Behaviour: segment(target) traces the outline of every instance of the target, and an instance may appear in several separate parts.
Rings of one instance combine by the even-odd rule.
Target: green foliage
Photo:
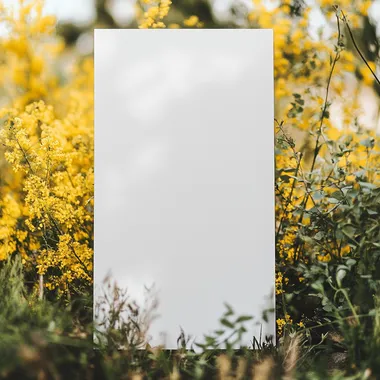
[[[302,333],[293,331],[286,335],[275,348],[269,341],[256,340],[251,347],[242,347],[238,350],[233,349],[245,331],[244,324],[251,321],[251,316],[237,316],[228,304],[220,320],[221,327],[205,337],[204,344],[197,345],[202,351],[185,350],[186,336],[182,331],[177,350],[169,351],[161,347],[144,346],[141,333],[146,328],[141,323],[150,318],[154,305],[142,310],[130,299],[127,293],[113,285],[108,285],[103,299],[98,306],[98,310],[107,306],[102,322],[106,329],[94,330],[90,317],[79,316],[76,304],[85,305],[85,301],[81,299],[59,304],[36,299],[24,290],[21,260],[17,256],[1,264],[0,279],[4,285],[1,289],[0,330],[0,378],[15,379],[58,378],[87,379],[120,379],[143,375],[148,379],[169,378],[219,378],[226,368],[233,378],[251,378],[256,373],[267,372],[268,378],[280,378],[290,376],[301,379],[342,378],[362,379],[367,373],[378,373],[380,346],[380,315],[379,298],[374,296],[369,306],[363,298],[361,303],[354,301],[356,293],[351,283],[359,278],[354,273],[359,269],[358,260],[345,257],[341,263],[323,263],[303,267],[303,272],[312,285],[309,290],[310,294],[319,299],[324,308],[324,317],[319,322],[319,329],[329,325],[329,331],[322,334],[318,344],[311,343],[312,333],[316,326],[305,329]],[[378,292],[377,281],[364,275],[363,286],[367,286],[368,281],[374,281],[373,288]],[[344,360],[340,364],[333,358],[340,352]],[[94,334],[106,338],[93,343]],[[81,297],[91,299],[91,293]],[[368,194],[376,195],[377,191],[373,190]],[[333,332],[339,337],[332,340]],[[92,317],[92,309],[86,309]],[[332,368],[338,368],[333,375]]]

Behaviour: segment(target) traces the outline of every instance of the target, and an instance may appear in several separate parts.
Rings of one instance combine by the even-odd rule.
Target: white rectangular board
[[[191,342],[202,342],[203,335],[220,328],[219,319],[225,310],[224,302],[232,306],[237,314],[255,315],[255,320],[247,324],[248,331],[241,342],[249,346],[253,335],[259,335],[262,310],[274,307],[275,236],[274,181],[274,148],[273,37],[272,30],[256,30],[250,29],[188,30],[95,30],[95,252],[94,297],[95,303],[101,294],[102,282],[109,272],[119,286],[127,288],[131,297],[141,303],[144,287],[154,284],[157,291],[159,318],[153,322],[149,331],[152,345],[165,344],[167,348],[176,348],[181,326],[192,338]],[[263,334],[274,334],[274,315],[263,327]]]

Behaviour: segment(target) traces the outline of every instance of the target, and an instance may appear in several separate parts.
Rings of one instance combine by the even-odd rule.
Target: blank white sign
[[[152,345],[165,344],[167,348],[176,348],[180,327],[196,341],[201,343],[203,335],[221,327],[218,322],[225,309],[224,302],[230,304],[238,315],[247,314],[255,316],[255,320],[247,324],[248,331],[243,338],[242,344],[250,345],[253,335],[258,336],[260,329],[255,323],[261,320],[262,310],[274,306],[274,283],[274,217],[273,38],[272,30],[95,30],[95,302],[99,296],[103,279],[109,272],[121,287],[127,287],[132,298],[142,303],[143,288],[154,284],[157,291],[159,318],[154,321],[149,331]],[[263,325],[263,334],[274,334],[274,317]]]

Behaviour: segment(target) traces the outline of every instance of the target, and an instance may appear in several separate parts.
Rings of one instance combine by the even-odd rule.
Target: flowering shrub
[[[2,124],[0,135],[2,145],[1,153],[5,160],[1,160],[0,213],[0,259],[5,259],[16,252],[22,255],[25,272],[44,274],[46,288],[56,290],[61,294],[82,284],[91,282],[93,248],[93,76],[93,65],[91,60],[76,63],[64,77],[57,63],[62,52],[63,44],[54,35],[55,18],[42,15],[42,2],[28,2],[20,2],[20,8],[16,14],[11,14],[8,9],[2,8],[0,20],[7,28],[7,34],[1,37],[1,77],[3,90],[0,99],[2,106],[0,113]]]
[[[274,59],[276,122],[276,261],[277,269],[276,286],[279,335],[290,325],[296,328],[307,326],[333,307],[329,303],[344,284],[351,285],[342,301],[342,311],[347,306],[363,276],[377,282],[378,228],[376,223],[379,177],[379,146],[375,131],[363,117],[362,91],[368,89],[374,98],[379,87],[374,61],[365,60],[356,44],[352,32],[361,27],[367,16],[372,1],[364,0],[359,2],[319,0],[319,4],[325,16],[325,20],[335,31],[330,36],[310,37],[311,9],[301,1],[283,0],[276,8],[263,1],[253,0],[253,8],[242,22],[247,27],[273,28],[275,41]],[[37,285],[38,274],[43,277],[45,289],[60,295],[75,292],[92,283],[93,229],[93,59],[67,55],[64,43],[55,33],[55,17],[43,15],[43,2],[37,1],[21,1],[17,12],[2,6],[0,10],[0,23],[6,27],[6,33],[0,37],[1,104],[0,217],[0,261],[16,253],[21,255],[25,273]],[[140,28],[164,28],[172,5],[170,0],[141,0],[136,3],[136,17]],[[180,22],[168,23],[169,27],[202,27],[203,23],[197,15],[189,15]],[[300,300],[309,297],[313,289],[318,291],[319,302],[300,308]],[[335,278],[334,283],[321,280],[321,268]],[[74,62],[65,67],[70,58]]]
[[[363,96],[378,100],[380,89],[375,58],[380,54],[378,41],[363,52],[366,41],[356,41],[362,30],[367,30],[371,24],[368,15],[372,0],[317,0],[331,34],[325,31],[311,37],[312,9],[301,0],[281,0],[274,5],[262,0],[253,0],[253,9],[242,16],[234,26],[274,29],[274,47],[276,158],[276,306],[279,347],[275,354],[271,345],[261,344],[260,350],[283,358],[284,368],[275,369],[291,379],[301,345],[305,356],[312,360],[319,347],[329,350],[336,343],[348,358],[345,375],[358,370],[354,378],[368,378],[379,373],[380,331],[380,260],[379,144],[376,132],[376,122],[369,119]],[[93,360],[92,331],[77,324],[78,314],[70,310],[76,317],[59,316],[52,305],[41,303],[26,307],[21,276],[52,299],[64,296],[68,299],[82,291],[91,294],[93,249],[93,139],[93,60],[68,51],[63,40],[56,35],[54,17],[43,15],[43,1],[20,1],[16,11],[0,4],[0,23],[6,31],[0,35],[0,272],[3,304],[0,308],[0,339],[6,349],[15,342],[13,326],[28,318],[45,333],[44,339],[92,350],[80,353],[80,369],[88,375],[87,361]],[[116,371],[124,376],[130,370],[139,377],[142,372],[179,379],[179,372],[199,378],[208,370],[215,372],[215,368],[229,378],[227,373],[251,373],[248,366],[259,357],[250,351],[238,360],[238,367],[233,368],[231,356],[219,358],[215,367],[208,352],[197,358],[180,350],[172,361],[162,351],[149,348],[149,354],[142,358],[133,347],[128,347],[125,357],[116,349],[107,348],[101,367],[107,375]],[[182,14],[170,0],[138,0],[136,4],[136,19],[140,28],[197,28],[210,25],[210,20],[188,12]],[[48,378],[53,372],[51,363],[55,360],[44,340],[37,340],[35,352],[29,345],[12,348],[12,356],[26,361],[30,369]],[[276,366],[270,357],[254,370],[270,375]],[[123,334],[111,330],[109,339],[126,345]],[[287,338],[301,331],[306,340],[301,343],[299,337],[287,347]],[[318,376],[313,372],[300,378],[319,378],[328,376],[324,365]],[[325,344],[327,332],[338,334],[333,343]],[[138,329],[133,318],[125,324],[130,332]],[[22,324],[22,332],[30,343],[29,327]],[[111,314],[112,325],[118,325],[120,316]],[[184,17],[171,18],[171,8]],[[51,352],[66,354],[60,345]],[[211,347],[216,348],[216,339],[209,337]],[[73,342],[64,333],[83,340]],[[14,257],[16,265],[14,270],[8,259]],[[0,376],[8,376],[1,368]]]
[[[276,233],[277,263],[276,286],[279,334],[291,319],[286,310],[286,304],[292,309],[291,313],[303,327],[303,311],[315,322],[320,320],[319,306],[327,308],[314,302],[308,307],[299,303],[312,292],[310,288],[316,286],[317,276],[305,276],[305,270],[318,271],[324,263],[329,263],[328,268],[333,272],[347,262],[354,266],[352,259],[363,259],[359,248],[364,224],[354,226],[351,211],[359,212],[358,199],[377,191],[379,184],[379,146],[375,132],[358,119],[363,111],[360,102],[360,89],[364,86],[373,86],[377,78],[371,70],[374,62],[363,61],[356,51],[349,51],[345,46],[351,41],[343,36],[343,28],[350,36],[352,24],[359,26],[361,17],[366,15],[368,7],[359,7],[359,14],[356,8],[350,16],[355,22],[348,21],[344,13],[337,7],[333,8],[337,32],[328,43],[310,39],[308,31],[309,12],[306,8],[298,19],[298,24],[281,18],[292,11],[289,4],[283,7],[251,14],[250,21],[262,27],[274,25],[275,41],[275,74],[277,117],[275,126],[277,133],[276,162]],[[307,131],[301,146],[293,138],[297,131]],[[331,109],[334,101],[342,103],[334,118]],[[354,87],[354,96],[348,97]],[[354,294],[356,286],[349,291]],[[377,241],[374,234],[372,244]],[[345,266],[344,274],[350,270]]]

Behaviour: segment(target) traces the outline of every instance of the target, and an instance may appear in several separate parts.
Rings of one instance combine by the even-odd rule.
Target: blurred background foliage
[[[204,0],[141,0],[136,3],[96,0],[89,11],[94,16],[83,22],[57,20],[44,12],[43,1],[4,2],[0,8],[1,33],[0,38],[0,116],[2,123],[0,134],[0,376],[13,379],[108,378],[198,378],[313,379],[326,378],[377,379],[380,375],[380,276],[379,99],[379,37],[380,5],[378,0],[307,0],[209,2]],[[146,347],[145,336],[151,310],[136,305],[123,290],[109,282],[104,298],[97,308],[107,310],[102,331],[95,330],[92,321],[93,207],[93,76],[92,42],[93,29],[98,28],[271,28],[274,32],[274,48],[276,159],[276,289],[277,347],[267,338],[255,339],[251,347],[235,351],[230,348],[244,332],[248,316],[237,316],[229,305],[214,333],[206,337],[200,353],[185,350],[186,332],[180,335],[178,351],[169,352],[160,347]],[[231,332],[232,340],[221,341],[221,332]],[[130,10],[128,17],[119,17],[124,6]],[[255,290],[246,287],[247,297]]]

